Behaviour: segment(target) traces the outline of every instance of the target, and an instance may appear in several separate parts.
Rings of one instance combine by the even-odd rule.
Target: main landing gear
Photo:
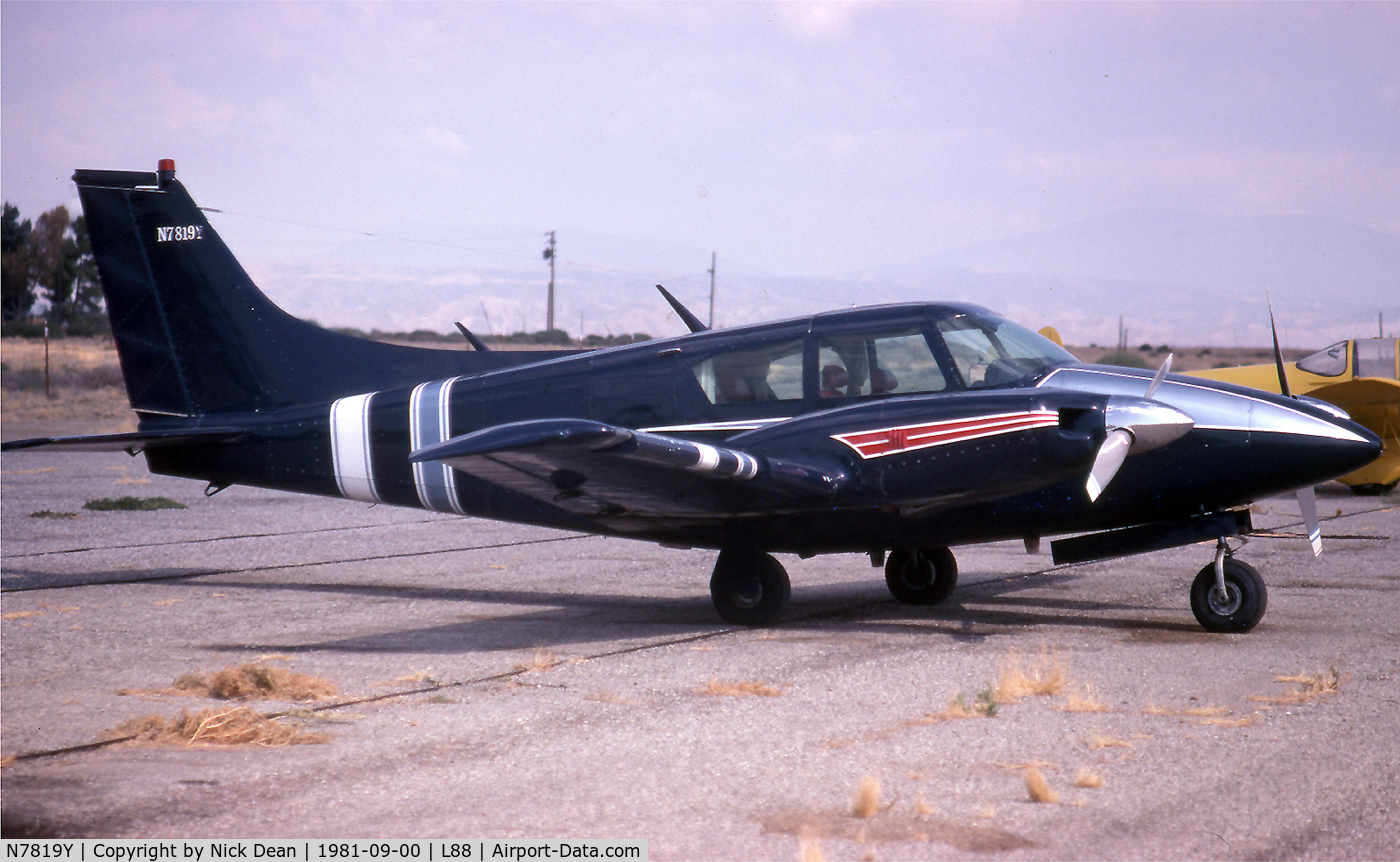
[[[916,605],[930,605],[939,604],[946,600],[953,591],[957,582],[957,563],[951,551],[946,548],[900,549],[891,552],[885,564],[886,583],[892,595],[902,603]]]
[[[754,549],[731,548],[720,551],[710,584],[713,603],[721,618],[732,625],[763,626],[775,620],[788,601],[791,589],[788,576],[781,564],[769,554]]]
[[[1192,610],[1197,619],[1205,629],[1216,632],[1245,632],[1251,630],[1263,617],[1267,604],[1267,591],[1260,573],[1250,565],[1232,558],[1230,550],[1222,537],[1217,544],[1215,561],[1201,570],[1193,582],[1190,593]]]

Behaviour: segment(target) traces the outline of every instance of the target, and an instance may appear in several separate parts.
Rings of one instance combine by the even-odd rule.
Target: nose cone
[[[1296,486],[1311,485],[1337,478],[1360,468],[1379,457],[1382,450],[1382,440],[1364,427],[1303,402],[1277,396],[1256,404],[1250,413],[1251,447],[1257,447],[1281,473],[1289,475]]]

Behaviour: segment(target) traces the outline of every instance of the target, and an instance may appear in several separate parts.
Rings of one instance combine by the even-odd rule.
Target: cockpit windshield
[[[1341,341],[1298,361],[1296,365],[1299,369],[1322,376],[1333,377],[1346,373],[1349,342]]]
[[[1077,361],[1072,355],[1047,338],[993,314],[963,314],[938,320],[938,329],[965,387],[973,389],[1012,385],[1036,376],[1054,366]]]

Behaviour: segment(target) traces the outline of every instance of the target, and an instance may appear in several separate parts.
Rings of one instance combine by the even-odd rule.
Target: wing
[[[624,428],[591,420],[549,419],[505,424],[461,436],[412,452],[411,462],[438,461],[470,475],[591,517],[620,516],[653,517],[734,515],[813,503],[834,496],[848,478],[839,461],[816,458],[803,461],[754,455],[740,449],[700,443],[668,435]]]
[[[796,417],[734,436],[716,446],[657,431],[641,431],[584,419],[533,420],[488,428],[412,452],[410,461],[439,461],[462,472],[587,517],[605,519],[621,529],[630,518],[722,518],[805,514],[824,517],[839,511],[879,510],[907,518],[926,518],[956,506],[997,500],[1041,488],[1088,471],[1105,436],[1106,397],[1077,393],[1022,393],[921,396],[860,404]]]
[[[1382,429],[1384,425],[1383,418],[1388,411],[1393,411],[1400,402],[1400,382],[1383,378],[1357,378],[1317,388],[1308,393],[1311,397],[1323,400],[1342,408],[1357,422],[1384,436]]]

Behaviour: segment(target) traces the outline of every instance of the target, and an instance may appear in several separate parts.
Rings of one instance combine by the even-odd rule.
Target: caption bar
[[[10,860],[58,860],[62,862],[223,862],[227,860],[296,860],[300,862],[345,862],[349,860],[388,860],[392,862],[471,862],[592,859],[648,862],[648,848],[645,840],[398,840],[394,841],[220,840],[30,840],[4,839],[2,862]]]

